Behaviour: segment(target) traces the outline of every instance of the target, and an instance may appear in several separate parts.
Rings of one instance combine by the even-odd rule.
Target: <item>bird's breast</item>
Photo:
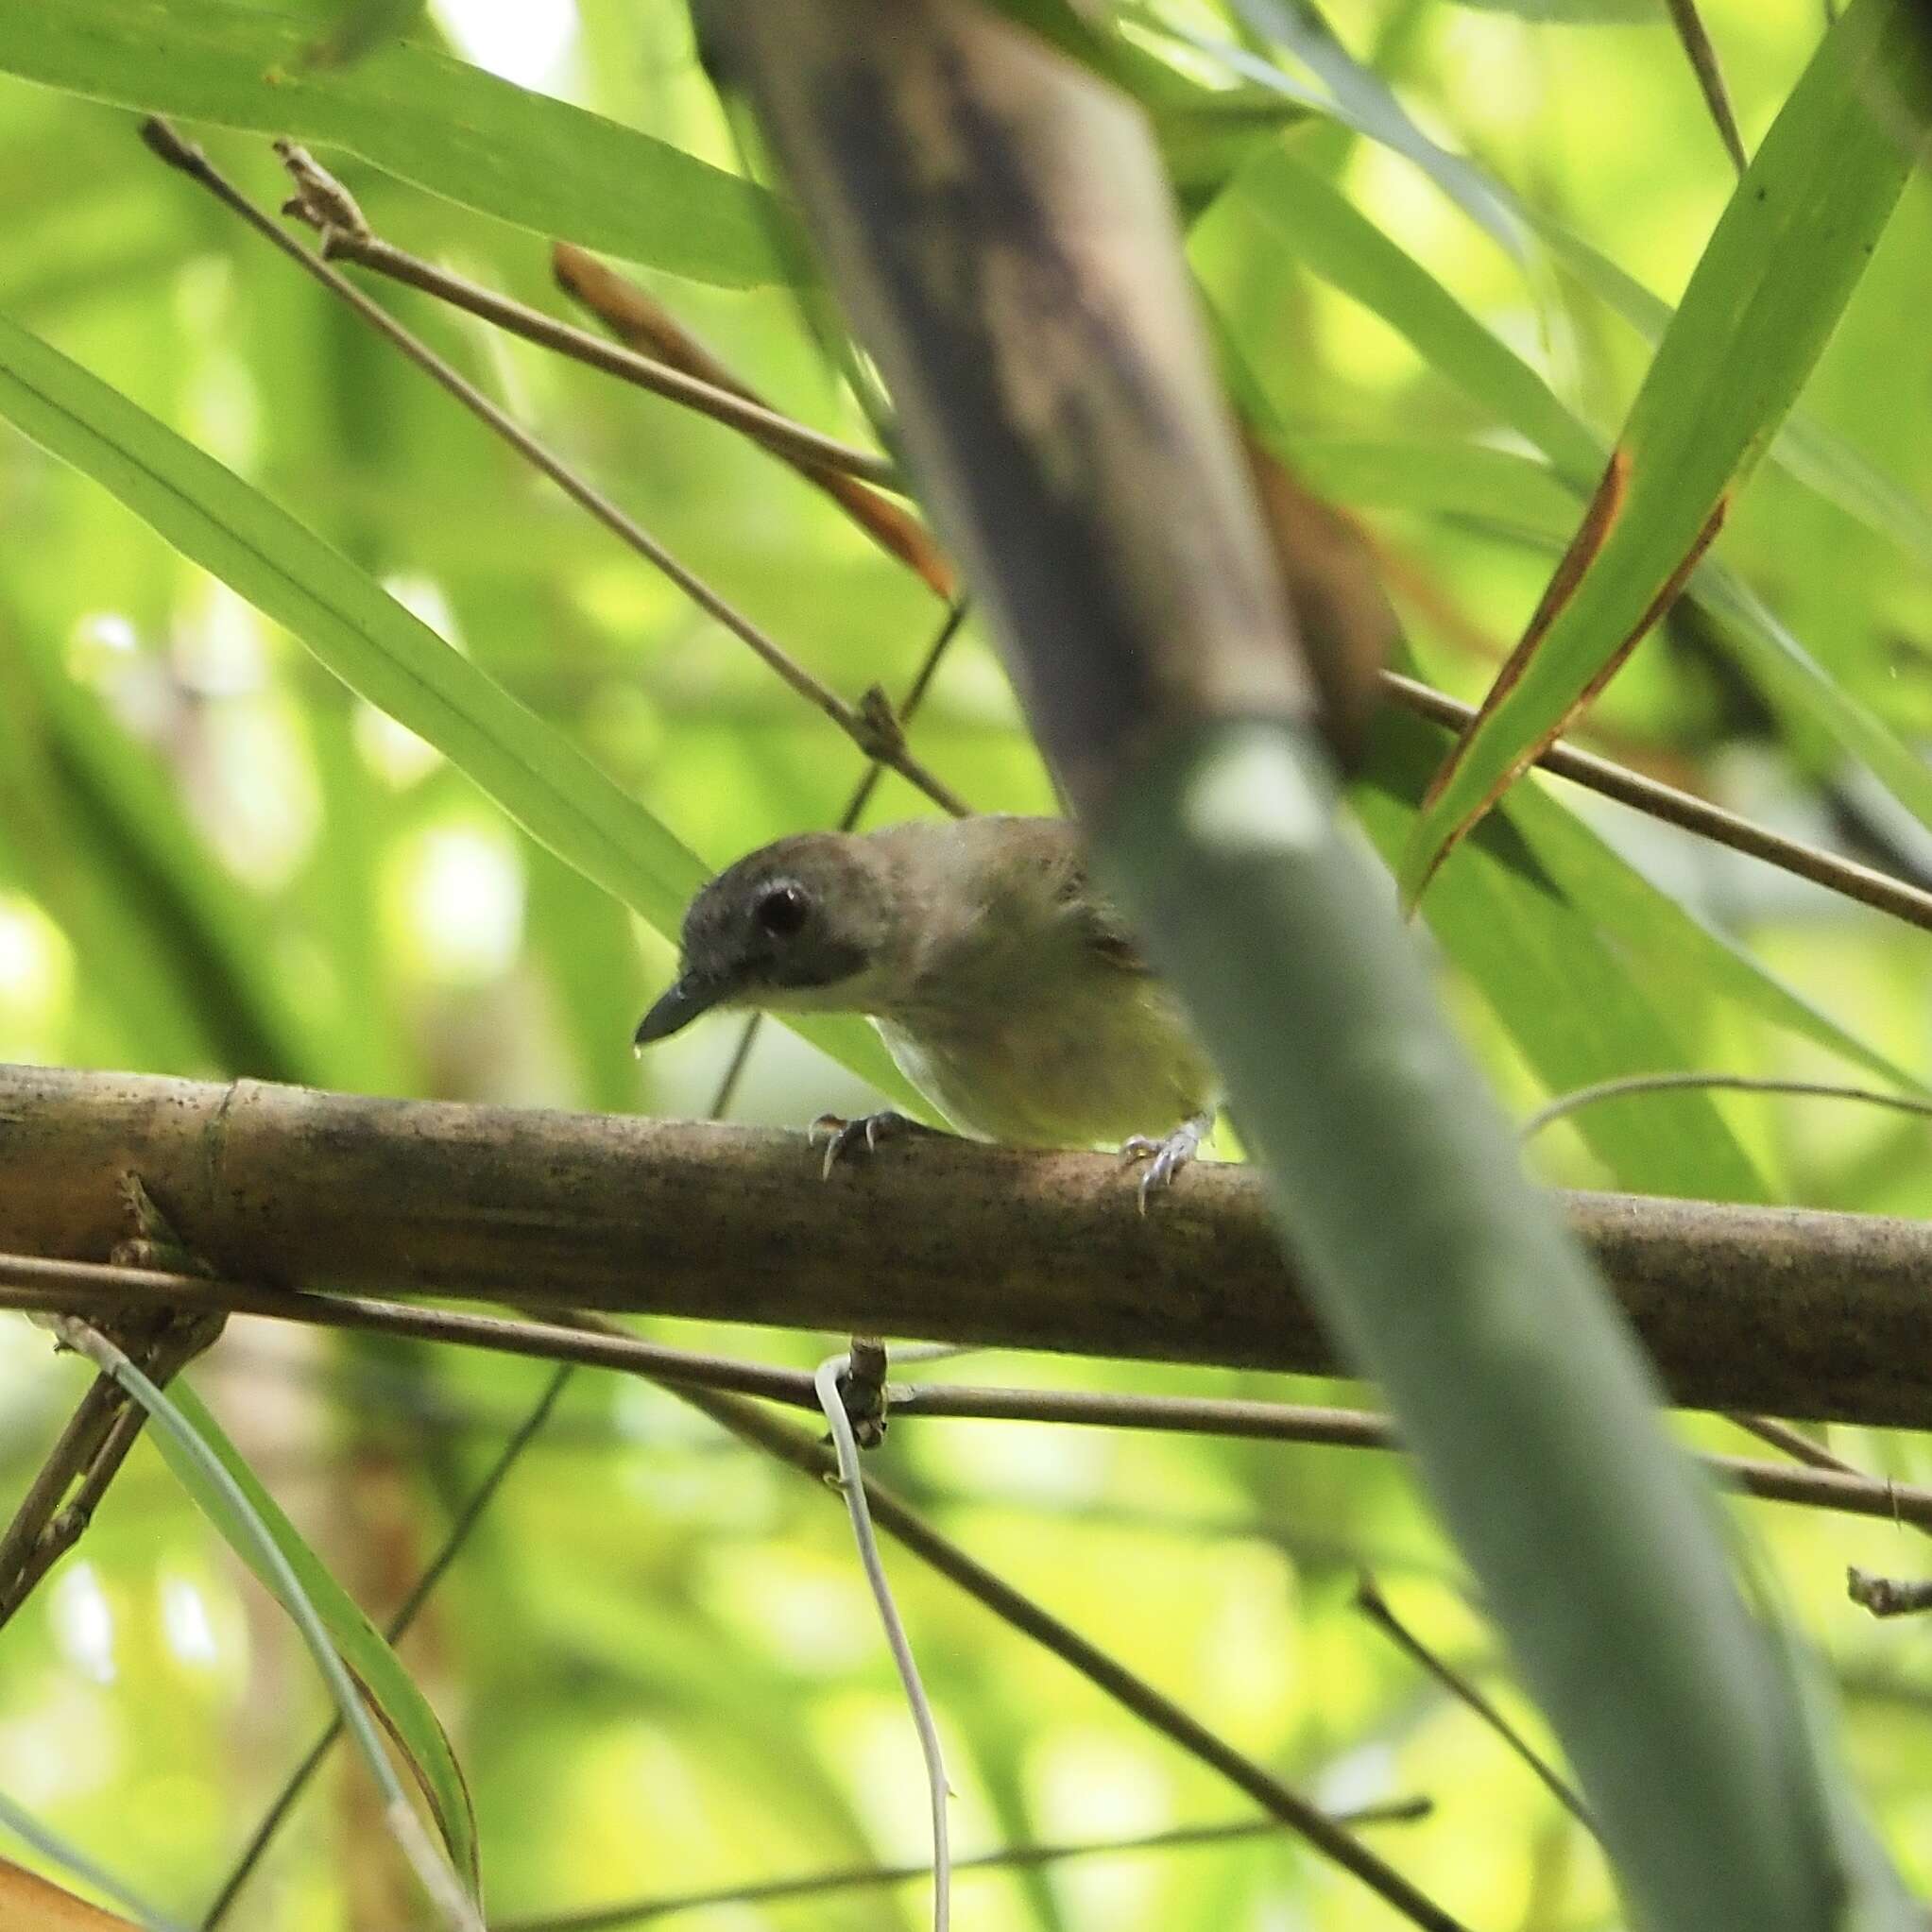
[[[1216,1077],[1171,998],[1156,980],[1102,965],[1045,997],[976,999],[962,1009],[935,1000],[915,1011],[877,1018],[881,1035],[900,1069],[958,1127],[972,1136],[1016,1145],[1065,1147],[1120,1141],[1137,1134],[1159,1135],[1214,1104]]]

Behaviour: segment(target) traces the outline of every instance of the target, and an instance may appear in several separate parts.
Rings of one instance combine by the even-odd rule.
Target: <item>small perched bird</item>
[[[1140,1204],[1190,1160],[1212,1124],[1218,1080],[1174,998],[1144,963],[1117,912],[1092,886],[1072,826],[1055,818],[991,815],[908,823],[867,834],[811,833],[786,838],[744,857],[706,885],[686,912],[678,978],[641,1019],[634,1038],[639,1048],[671,1035],[712,1007],[861,1014],[872,1017],[898,1067],[956,1127],[972,1137],[1034,1148],[1120,1142],[1123,1159],[1145,1160]],[[827,1172],[839,1156],[909,1123],[895,1114],[827,1121]]]

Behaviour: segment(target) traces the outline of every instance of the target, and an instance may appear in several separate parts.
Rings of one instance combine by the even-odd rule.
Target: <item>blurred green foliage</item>
[[[210,1076],[247,1073],[371,1091],[691,1114],[706,1111],[734,1033],[719,1020],[634,1064],[628,1030],[669,966],[668,941],[514,825],[453,764],[373,709],[88,480],[0,433],[0,1056]],[[1592,443],[1616,434],[1651,352],[1552,222],[1675,301],[1726,203],[1730,167],[1667,27],[1558,25],[1435,0],[1334,0],[1332,26],[1423,130],[1537,218],[1513,253],[1408,159],[1331,121],[1168,109],[1203,286],[1290,455],[1374,530],[1420,673],[1474,698],[1521,629],[1574,514],[1571,486],[1428,331],[1418,269],[1526,365]],[[838,815],[862,768],[852,745],[307,281],[141,147],[126,110],[0,79],[0,309],[306,523],[587,756],[707,863]],[[838,1512],[640,1386],[581,1375],[402,1651],[452,1730],[474,1793],[491,1908],[521,1917],[924,1852],[915,1744]],[[902,1422],[880,1462],[979,1554],[1268,1763],[1336,1804],[1422,1791],[1438,1809],[1377,1843],[1465,1922],[1559,1932],[1613,1922],[1614,1901],[1588,1841],[1487,1732],[1429,1686],[1350,1606],[1364,1564],[1410,1622],[1536,1729],[1399,1463],[1331,1451],[966,1423]],[[1514,1105],[1594,1078],[1681,1066],[1844,1078],[1862,1057],[1926,1077],[1925,935],[1540,782],[1447,865],[1427,900],[1451,1003]],[[0,1787],[170,1910],[196,1915],[324,1712],[293,1634],[144,1447],[84,1542],[0,1640]],[[1932,719],[1932,587],[1911,531],[1932,503],[1932,190],[1913,180],[1802,401],[1814,464],[1766,464],[1740,498],[1718,555],[1819,667],[1915,757]],[[816,492],[729,434],[405,294],[378,296],[846,696],[906,686],[942,613]],[[193,1376],[266,1485],[380,1623],[543,1379],[535,1366],[239,1326]],[[899,1562],[893,1573],[948,1735],[961,1850],[1049,1837],[1123,1837],[1243,1812],[1229,1791],[944,1585]],[[1841,752],[1825,709],[1761,691],[1717,624],[1684,612],[1640,650],[1588,722],[1597,746],[1811,836],[1914,871],[1932,865],[1923,835]],[[1840,1105],[1677,1095],[1602,1106],[1538,1143],[1551,1179],[1908,1213],[1932,1211],[1923,1125]],[[1842,1599],[1844,1564],[1909,1573],[1922,1560],[1907,1532],[1756,1506],[1744,1513],[1764,1579],[1840,1699],[1863,1787],[1910,1878],[1932,1885],[1931,1678],[1911,1628],[1871,1624]],[[738,164],[676,5],[442,0],[408,29],[424,43],[729,169]],[[961,1880],[960,1926],[1254,1928],[1382,1924],[1379,1907],[1282,1839]],[[230,1923],[274,1928],[402,1927],[419,1911],[347,1761],[323,1776]],[[914,729],[918,756],[983,809],[1051,810],[1052,794],[990,649],[968,629]],[[778,405],[842,435],[864,431],[782,289],[724,289],[642,265],[640,279]],[[381,234],[532,302],[555,306],[541,237],[330,153]],[[1208,88],[1312,76],[1268,40],[1269,8],[1172,0],[1136,9],[1130,78],[1153,57]],[[1714,0],[1704,10],[1752,145],[1776,114],[1823,25],[1813,0]],[[1411,268],[1378,316],[1287,237],[1262,196],[1291,154],[1308,198],[1337,189]],[[17,1494],[83,1383],[21,1324],[0,1335],[0,1487]],[[785,1125],[864,1103],[852,1075],[768,1028],[737,1112]],[[1440,740],[1391,725],[1356,805],[1378,847],[1398,850]],[[1158,1368],[1011,1361],[972,1372],[1120,1389],[1286,1393],[1280,1382]],[[921,1923],[915,1888],[692,1919],[691,1923],[817,1928]],[[265,204],[282,184],[259,137],[190,129]],[[1912,1441],[1839,1430],[1837,1446],[1880,1475],[1932,1474]],[[813,1342],[719,1325],[702,1343],[807,1362]],[[315,4],[277,8],[316,33],[411,10]],[[874,821],[931,809],[888,776]],[[1815,489],[1819,465],[1867,493]]]

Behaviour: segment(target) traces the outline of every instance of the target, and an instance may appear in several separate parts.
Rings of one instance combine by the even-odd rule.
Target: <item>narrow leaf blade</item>
[[[141,111],[174,115],[341,148],[436,194],[540,233],[558,235],[689,278],[737,287],[781,283],[789,279],[772,245],[764,191],[660,141],[561,101],[533,93],[426,47],[385,41],[350,65],[316,61],[315,34],[300,20],[211,0],[60,0],[57,6],[0,6],[0,71]]]
[[[468,1785],[440,1720],[388,1643],[293,1526],[202,1402],[182,1380],[169,1389],[169,1399],[236,1484],[290,1567],[338,1651],[401,1751],[428,1804],[450,1856],[474,1897],[480,1889],[479,1845]],[[233,1506],[163,1428],[152,1437],[172,1471],[245,1564],[280,1599],[279,1582],[263,1564],[251,1539],[233,1530]]]
[[[1474,981],[1540,1081],[1553,1095],[1626,1074],[1691,1069],[1696,1063],[1688,1043],[1598,927],[1593,907],[1573,902],[1547,874],[1518,831],[1513,811],[1484,827],[1467,858],[1425,904],[1429,926],[1451,958]],[[1762,1201],[1769,1197],[1765,1180],[1708,1093],[1670,1094],[1639,1118],[1633,1109],[1595,1108],[1578,1116],[1579,1130],[1620,1187],[1644,1193],[1692,1192],[1712,1200]],[[1389,712],[1379,721],[1364,781],[1352,792],[1356,812],[1385,858],[1398,850],[1435,755],[1438,734],[1411,716]]]
[[[1859,0],[1823,41],[1722,216],[1645,381],[1617,448],[1630,474],[1620,511],[1576,590],[1455,754],[1413,829],[1399,870],[1405,895],[1415,896],[1449,849],[1590,693],[1657,614],[1789,408],[1850,296],[1908,177],[1912,152],[1881,101],[1900,99],[1890,77],[1917,67],[1917,26],[1898,0]]]
[[[342,682],[438,748],[531,834],[669,936],[677,933],[684,908],[708,873],[699,861],[654,816],[622,792],[577,747],[445,642],[364,573],[249,485],[70,360],[0,315],[0,411],[33,440],[100,483],[171,543],[289,630]],[[868,1026],[854,1018],[801,1017],[795,1029],[881,1089],[924,1113]]]

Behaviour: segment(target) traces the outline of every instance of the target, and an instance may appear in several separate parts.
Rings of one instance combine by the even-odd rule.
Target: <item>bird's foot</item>
[[[895,1110],[886,1110],[850,1119],[828,1113],[813,1120],[808,1131],[808,1142],[814,1147],[823,1143],[822,1177],[829,1180],[840,1161],[875,1151],[881,1141],[926,1130],[921,1123]]]
[[[1195,1158],[1203,1142],[1213,1128],[1213,1114],[1201,1114],[1188,1120],[1162,1139],[1136,1136],[1121,1144],[1119,1154],[1121,1165],[1147,1163],[1138,1184],[1138,1209],[1144,1216],[1153,1192],[1171,1186],[1175,1176]]]

